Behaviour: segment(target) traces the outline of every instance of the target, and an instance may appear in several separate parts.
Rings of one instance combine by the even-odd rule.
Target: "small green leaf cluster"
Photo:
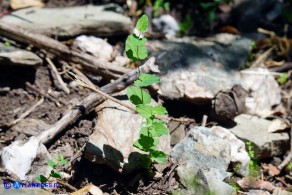
[[[67,163],[67,162],[60,153],[59,155],[58,153],[57,163],[51,160],[48,160],[48,164],[52,169],[50,174],[49,177],[45,177],[44,175],[40,175],[36,177],[36,180],[42,183],[47,182],[51,177],[56,178],[60,178],[58,179],[62,178],[62,174],[58,171],[56,170],[59,165],[66,165]]]
[[[287,166],[286,167],[286,171],[290,171],[288,172],[292,171],[292,162],[289,162]]]
[[[153,15],[154,17],[158,17],[160,13],[164,12],[162,11],[165,10],[167,12],[171,11],[170,10],[170,3],[168,2],[164,2],[164,0],[155,0],[154,3],[153,9],[154,9]]]
[[[192,25],[192,19],[190,15],[187,15],[184,21],[180,22],[179,25],[180,29],[183,33],[187,35],[189,32]]]
[[[220,4],[227,4],[233,1],[234,0],[210,0],[202,2],[199,4],[202,9],[208,12],[208,20],[211,27],[212,29],[216,18],[216,10]]]
[[[255,153],[251,142],[249,141],[247,141],[246,144],[247,148],[247,152],[249,156],[251,159],[249,165],[249,176],[253,177],[257,177],[259,174],[260,168],[258,160],[255,159]]]
[[[142,164],[145,168],[149,168],[152,162],[163,163],[168,159],[167,155],[163,152],[156,149],[156,148],[159,143],[159,138],[163,135],[167,135],[169,132],[166,126],[164,121],[155,118],[156,115],[162,115],[167,114],[167,110],[161,105],[153,106],[151,104],[151,96],[146,90],[142,89],[151,85],[155,83],[160,82],[160,78],[154,75],[148,74],[140,74],[137,80],[135,81],[133,86],[128,87],[127,91],[127,95],[130,101],[136,106],[136,110],[140,115],[146,119],[142,124],[141,127],[138,140],[133,144],[135,147],[147,153],[147,157],[143,159]],[[143,33],[147,31],[148,25],[148,17],[144,14],[138,21],[135,29],[139,32],[133,32],[136,34],[129,35],[126,41],[126,53],[129,58],[134,61],[144,59],[148,56],[147,50],[144,44],[148,40],[142,37]]]
[[[286,83],[288,80],[288,76],[289,78],[288,73],[282,73],[278,79],[277,78],[278,83],[282,85]]]
[[[144,33],[147,31],[148,27],[148,17],[145,15],[143,15],[138,21],[136,26],[134,30],[134,34],[129,35],[127,38],[126,42],[126,46],[125,51],[126,49],[126,54],[131,60],[135,61],[139,60],[143,60],[147,58],[148,56],[148,52],[146,47],[145,46],[146,41],[147,43],[147,39],[143,37],[143,33]]]

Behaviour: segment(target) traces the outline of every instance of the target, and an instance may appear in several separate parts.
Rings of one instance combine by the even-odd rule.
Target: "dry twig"
[[[79,85],[89,89],[101,95],[106,98],[111,100],[112,101],[125,107],[135,112],[137,112],[135,107],[129,104],[119,100],[105,93],[99,89],[95,87],[90,86],[90,84],[87,84],[86,81],[82,80],[82,79],[77,77],[73,74],[71,72],[71,75],[75,77],[76,81]],[[178,118],[170,117],[163,115],[155,115],[156,120],[157,119],[164,120],[170,120],[185,123],[195,122],[195,120],[194,119],[184,118]]]
[[[77,191],[79,189],[77,189],[71,185],[59,179],[56,179],[58,183],[65,187],[66,187],[71,190],[73,191]]]
[[[53,57],[58,57],[67,61],[73,62],[74,63],[81,64],[83,68],[96,73],[110,79],[117,79],[120,75],[125,74],[130,71],[128,68],[117,66],[111,63],[106,60],[94,57],[88,54],[81,51],[77,51],[71,50],[64,44],[56,40],[44,35],[29,31],[20,27],[0,21],[0,35],[2,35],[13,40],[30,44],[38,48],[43,49],[49,54]]]
[[[70,90],[69,89],[66,85],[64,81],[62,79],[57,69],[53,63],[50,58],[46,58],[46,62],[47,61],[49,66],[52,71],[52,73],[54,73],[56,79],[59,84],[60,88],[67,94],[70,94]]]
[[[207,115],[203,115],[202,121],[201,124],[202,127],[205,127],[207,123],[207,120],[208,116]]]
[[[80,71],[77,69],[75,65],[71,65],[71,66],[66,62],[65,61],[61,61],[61,63],[64,67],[66,71],[67,74],[70,71],[68,70],[72,70],[78,77],[82,78],[82,80],[86,81],[90,86],[95,87],[95,85],[88,79],[86,75],[85,75]]]

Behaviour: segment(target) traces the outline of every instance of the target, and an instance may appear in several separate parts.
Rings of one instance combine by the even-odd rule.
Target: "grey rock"
[[[88,36],[83,35],[76,37],[74,44],[75,45],[80,48],[83,52],[87,52],[94,56],[99,58],[103,58],[107,60],[109,60],[112,58],[113,46],[112,46],[104,40],[100,38],[92,36]]]
[[[42,64],[42,59],[33,53],[25,50],[14,50],[16,51],[5,52],[1,52],[0,55],[0,64],[1,66],[6,65],[11,65],[30,66],[38,66]]]
[[[203,127],[196,127],[191,129],[185,138],[172,149],[171,156],[172,161],[179,164],[176,170],[180,181],[187,189],[182,191],[178,190],[174,193],[199,194],[205,194],[212,193],[220,195],[224,195],[235,194],[235,190],[222,180],[231,175],[226,171],[230,162],[231,154],[231,150],[229,142],[216,135],[213,130]]]
[[[233,120],[238,124],[234,127],[229,129],[235,135],[242,140],[250,141],[252,143],[255,156],[256,159],[268,158],[269,157],[278,156],[282,154],[289,149],[289,136],[286,132],[276,133],[271,133],[267,131],[272,121],[264,119],[258,117],[245,114],[242,114],[238,116]]]
[[[17,50],[15,47],[11,45],[7,46],[3,43],[0,42],[0,52],[9,52]]]
[[[1,168],[7,169],[11,171],[15,174],[22,180],[34,181],[36,177],[41,174],[44,175],[49,175],[51,168],[47,164],[47,160],[51,158],[45,146],[35,137],[31,136],[28,141],[22,140],[15,141],[8,146],[4,147],[1,153]]]
[[[246,113],[253,115],[258,115],[264,118],[270,115],[272,111],[272,106],[278,105],[281,101],[281,89],[278,83],[275,79],[273,75],[271,75],[268,69],[264,68],[252,68],[241,71],[242,85],[246,90],[251,92],[249,97],[247,98],[246,105]]]
[[[27,175],[28,181],[36,181],[36,177],[40,175],[49,176],[52,169],[47,163],[49,159],[52,159],[52,157],[48,151],[45,145],[41,144],[40,144],[38,148],[37,155],[34,160],[31,166],[31,170]]]
[[[171,145],[174,145],[178,143],[185,137],[186,133],[186,125],[175,121],[170,121],[168,127],[170,132],[171,138]]]
[[[92,135],[90,135],[88,143],[86,147],[85,157],[94,163],[105,164],[122,173],[129,173],[141,167],[140,161],[144,153],[132,146],[137,139],[139,134],[141,123],[143,122],[143,118],[139,115],[134,113],[128,109],[110,100],[107,100],[96,108],[98,115],[96,126]],[[157,149],[163,151],[167,154],[170,154],[170,135],[160,137],[160,142]],[[119,95],[117,98],[131,104],[127,99],[126,95]]]
[[[158,18],[154,18],[152,21],[153,24],[157,30],[161,31],[166,34],[171,36],[175,36],[178,31],[180,30],[178,22],[170,15],[163,15]]]
[[[273,192],[273,194],[271,195],[292,195],[292,192],[286,191],[287,190],[283,190],[280,188],[276,188]]]
[[[75,36],[81,34],[89,34],[101,36],[123,35],[129,33],[131,22],[130,18],[127,17],[115,12],[109,11],[111,7],[117,7],[111,3],[109,5],[97,6],[82,6],[78,7],[56,8],[43,8],[43,9],[34,7],[30,8],[23,9],[13,12],[13,15],[8,15],[2,18],[1,21],[16,25],[31,30],[35,32],[44,34],[50,36],[57,36],[64,37]]]
[[[251,40],[232,35],[220,34],[207,40],[186,39],[171,41],[150,41],[148,45],[152,55],[156,56],[156,62],[159,66],[161,73],[161,81],[158,86],[158,91],[163,97],[173,99],[183,99],[198,104],[206,103],[206,102],[213,98],[218,91],[229,89],[235,84],[240,84],[240,79],[239,70],[242,66],[249,52],[252,43]]]

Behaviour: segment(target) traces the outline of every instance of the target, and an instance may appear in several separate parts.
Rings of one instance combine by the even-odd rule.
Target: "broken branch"
[[[8,38],[24,43],[31,44],[36,47],[40,49],[44,49],[54,57],[58,57],[62,59],[68,60],[72,62],[81,64],[84,69],[94,72],[103,76],[110,79],[117,78],[121,75],[126,73],[130,71],[128,68],[117,66],[105,60],[94,57],[81,51],[70,50],[67,46],[60,42],[44,35],[29,31],[20,27],[0,21],[0,34]]]

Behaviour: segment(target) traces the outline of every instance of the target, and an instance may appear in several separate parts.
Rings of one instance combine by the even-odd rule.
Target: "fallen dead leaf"
[[[93,195],[103,195],[103,193],[100,188],[92,184],[88,185],[80,189],[79,190],[72,193],[70,194],[73,195],[85,195],[89,193]]]
[[[44,4],[42,0],[11,0],[10,3],[10,5],[13,10],[29,7],[44,7]]]
[[[280,170],[278,168],[271,164],[262,163],[262,165],[261,165],[264,170],[268,170],[270,176],[275,176],[280,174]]]
[[[272,192],[275,188],[275,186],[274,186],[269,182],[261,180],[255,180],[255,178],[248,177],[244,177],[243,179],[237,181],[237,183],[242,189],[246,190],[253,189],[257,189],[266,190],[270,192]]]

